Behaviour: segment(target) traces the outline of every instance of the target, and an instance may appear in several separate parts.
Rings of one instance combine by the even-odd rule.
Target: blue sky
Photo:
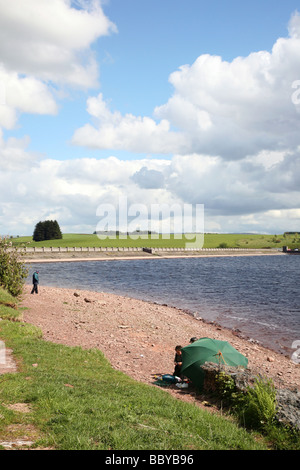
[[[299,173],[299,105],[292,102],[292,84],[300,79],[300,22],[297,2],[290,0],[283,2],[266,0],[258,2],[180,0],[108,0],[101,2],[97,0],[28,0],[25,7],[21,0],[0,1],[0,82],[5,90],[5,103],[0,104],[0,233],[31,234],[36,222],[56,217],[65,232],[92,232],[97,223],[96,208],[105,201],[116,205],[119,195],[125,195],[131,203],[143,200],[148,206],[157,202],[205,204],[206,231],[279,233],[285,230],[299,230],[299,178],[293,172]]]
[[[20,136],[27,134],[31,136],[31,148],[35,151],[45,153],[50,157],[63,159],[90,155],[86,149],[72,147],[69,143],[75,129],[86,122],[90,118],[86,111],[86,100],[89,95],[101,91],[113,108],[125,113],[151,116],[155,107],[167,101],[172,92],[172,88],[168,81],[169,75],[183,64],[192,64],[200,54],[220,55],[225,61],[230,61],[239,56],[246,56],[255,51],[270,50],[278,37],[286,36],[288,23],[293,12],[297,9],[298,1],[288,1],[282,2],[265,0],[261,2],[219,1],[207,2],[196,0],[188,0],[184,3],[180,0],[153,0],[149,1],[133,0],[109,0],[103,4],[103,10],[118,28],[118,32],[99,39],[92,47],[100,67],[99,80],[99,87],[82,91],[72,90],[70,98],[60,102],[60,113],[54,117],[45,115],[37,120],[36,115],[25,114],[20,117],[18,133],[14,128],[12,134]],[[94,156],[99,157],[110,155],[107,151],[102,154],[98,150]],[[50,129],[56,136],[55,141],[48,138]],[[126,152],[125,158],[131,158]]]

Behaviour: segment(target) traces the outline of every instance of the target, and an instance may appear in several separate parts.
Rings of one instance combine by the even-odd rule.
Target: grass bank
[[[12,241],[15,246],[25,243],[33,247],[68,247],[97,247],[101,246],[106,247],[146,247],[153,248],[157,247],[184,248],[186,243],[193,241],[182,236],[177,236],[173,234],[163,236],[163,235],[154,234],[150,236],[146,235],[135,236],[135,239],[131,236],[124,238],[118,236],[114,239],[108,238],[104,240],[100,240],[95,234],[63,234],[63,239],[38,242],[32,241],[32,237],[24,237],[14,238]],[[271,248],[280,248],[283,246],[288,246],[292,247],[300,245],[300,238],[297,234],[293,235],[289,235],[233,234],[222,234],[206,233],[204,236],[204,248],[250,248],[254,249]]]
[[[204,411],[198,407],[175,399],[163,390],[137,382],[120,372],[113,369],[100,350],[84,350],[79,347],[69,347],[51,343],[43,340],[39,329],[22,322],[22,311],[8,304],[14,300],[0,288],[0,338],[8,348],[12,349],[18,365],[18,373],[0,375],[0,442],[21,439],[26,435],[32,439],[32,447],[66,450],[184,450],[191,451],[203,449],[207,450],[232,449],[265,450],[267,446],[261,436],[257,437],[239,426],[231,419]],[[28,408],[26,413],[20,411],[16,404],[22,404]],[[20,315],[17,319],[15,311]]]

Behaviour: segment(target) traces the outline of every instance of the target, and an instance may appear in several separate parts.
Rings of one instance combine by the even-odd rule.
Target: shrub
[[[218,392],[220,396],[231,409],[238,417],[242,425],[248,428],[259,430],[268,426],[272,425],[276,414],[276,391],[272,381],[273,380],[256,377],[255,382],[253,387],[249,386],[242,392],[241,390],[237,390],[234,379],[229,375],[223,372],[220,372],[217,378]]]
[[[0,286],[6,289],[9,293],[15,297],[21,294],[23,287],[24,281],[27,276],[28,272],[24,264],[21,260],[22,253],[16,249],[11,250],[12,243],[0,238]]]
[[[227,248],[228,246],[226,242],[221,242],[218,247],[219,248]]]
[[[273,423],[276,413],[276,391],[273,383],[271,379],[256,378],[254,387],[248,387],[248,389],[242,400],[240,400],[236,411],[242,423],[248,428],[260,430],[269,426]]]
[[[235,394],[236,389],[234,379],[229,375],[222,371],[221,370],[216,377],[216,382],[218,390],[218,392],[222,399],[223,399],[229,404],[233,402],[236,397],[236,392]]]

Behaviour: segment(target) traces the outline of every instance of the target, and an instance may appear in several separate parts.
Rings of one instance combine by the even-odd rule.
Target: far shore
[[[201,252],[197,251],[193,252],[177,251],[164,251],[156,252],[154,249],[152,253],[142,252],[137,252],[115,251],[99,252],[99,257],[93,252],[86,252],[76,251],[68,253],[52,252],[26,254],[24,258],[24,262],[29,263],[66,262],[100,261],[131,260],[167,259],[180,258],[192,258],[215,257],[230,257],[253,256],[288,256],[280,250],[261,249],[241,250],[237,251],[228,249],[212,251],[214,250],[201,250]]]

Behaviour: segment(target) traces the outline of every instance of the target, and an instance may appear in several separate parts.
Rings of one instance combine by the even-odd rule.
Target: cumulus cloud
[[[64,86],[86,88],[98,85],[98,65],[90,46],[100,37],[115,32],[116,28],[104,14],[99,0],[78,0],[74,2],[70,0],[16,0],[8,2],[4,0],[0,0],[0,127],[12,129],[16,126],[20,113],[49,114],[56,114],[58,110],[56,99],[59,88]]]
[[[97,85],[98,73],[98,66],[91,49],[92,43],[102,36],[112,33],[116,28],[104,14],[99,0],[50,0],[26,0],[26,2],[19,0],[10,1],[0,0],[0,170],[23,170],[33,165],[39,156],[26,150],[31,139],[27,136],[22,139],[10,138],[5,142],[1,128],[11,130],[16,127],[21,113],[45,114],[54,115],[58,113],[57,97],[61,86],[88,87]],[[20,183],[21,193],[26,191],[26,185]]]
[[[165,159],[148,157],[125,161],[112,156],[105,159],[87,158],[62,161],[41,157],[28,151],[29,137],[4,139],[0,128],[0,225],[12,234],[31,234],[36,223],[41,219],[52,218],[58,219],[64,232],[93,232],[98,224],[97,209],[100,204],[108,203],[117,206],[120,197],[126,197],[129,205],[145,204],[148,208],[153,204],[205,204],[205,231],[277,232],[299,230],[300,184],[300,131],[299,108],[292,98],[300,69],[300,17],[297,13],[291,18],[288,37],[278,39],[270,52],[260,51],[228,62],[217,56],[202,55],[191,65],[184,65],[169,76],[174,93],[165,104],[156,107],[152,116],[136,116],[112,110],[101,93],[88,99],[86,107],[92,121],[75,131],[72,140],[74,144],[93,148],[125,150],[139,154],[168,155]],[[57,114],[57,104],[52,90],[62,85],[90,87],[97,83],[98,69],[90,46],[98,37],[115,31],[115,26],[103,15],[99,0],[32,0],[8,2],[0,0],[0,127],[11,129],[15,127],[20,113]]]
[[[243,160],[233,161],[227,161],[218,157],[212,159],[208,156],[194,155],[188,156],[175,156],[170,167],[171,174],[168,189],[174,192],[183,200],[192,203],[205,203],[206,212],[210,214],[232,216],[255,214],[276,209],[286,210],[299,207],[300,201],[298,168],[300,160],[299,150],[292,153],[287,152],[276,162],[271,166],[267,167],[259,161],[259,158],[253,159],[249,157]],[[269,160],[266,154],[265,158]]]
[[[39,159],[40,155],[36,153],[26,151],[31,139],[27,136],[21,139],[17,139],[12,137],[5,141],[3,137],[3,134],[0,127],[0,169],[3,175],[8,171],[23,171],[29,167],[35,164]]]
[[[100,37],[117,30],[104,14],[98,0],[86,1],[76,1],[77,9],[71,0],[21,0],[10,1],[0,0],[0,61],[4,63],[8,70],[38,77],[43,80],[64,83],[81,86],[94,86],[97,82],[98,67],[90,49],[91,44]]]
[[[289,35],[285,38],[279,38],[274,45],[271,52],[263,51],[255,52],[246,57],[238,57],[230,62],[223,60],[220,56],[202,55],[191,65],[184,65],[170,75],[169,80],[173,87],[174,91],[168,102],[155,108],[153,117],[141,117],[128,114],[123,117],[118,111],[111,113],[101,94],[88,100],[87,109],[94,120],[76,131],[73,138],[73,144],[103,149],[124,149],[136,152],[164,154],[204,154],[221,157],[230,160],[241,159],[265,150],[274,151],[297,148],[300,143],[300,125],[299,116],[292,101],[293,84],[298,78],[300,66],[300,27],[299,14],[295,13],[292,17],[289,26]]]
[[[207,231],[271,231],[298,230],[300,197],[299,191],[300,133],[299,110],[293,98],[300,68],[300,14],[294,13],[289,24],[288,36],[277,40],[270,52],[264,51],[255,52],[246,57],[237,57],[229,63],[218,56],[202,55],[191,65],[184,65],[169,76],[174,91],[168,102],[155,108],[153,117],[123,115],[117,111],[112,112],[101,94],[87,100],[87,109],[92,121],[76,131],[73,137],[74,144],[103,149],[124,149],[139,153],[174,154],[163,168],[154,167],[159,160],[143,162],[126,183],[124,189],[132,194],[132,182],[135,183],[135,195],[140,200],[150,201],[156,190],[164,201],[205,205],[205,223]]]
[[[300,126],[299,117],[292,102],[292,84],[297,79],[300,63],[300,27],[298,15],[295,15],[290,22],[289,37],[277,39],[271,52],[263,51],[253,53],[246,57],[239,57],[228,63],[218,56],[202,55],[191,66],[186,65],[170,75],[170,81],[174,88],[174,94],[165,105],[156,108],[155,113],[159,118],[167,119],[173,124],[184,130],[191,140],[191,145],[195,152],[221,156],[230,159],[242,158],[266,149],[270,150],[290,148],[296,148],[299,144],[299,134]],[[181,109],[190,109],[190,113],[182,113]]]
[[[194,154],[187,156],[176,155],[171,159],[149,159],[123,161],[113,157],[105,159],[81,159],[65,161],[48,160],[37,160],[34,165],[9,167],[4,168],[0,173],[0,226],[5,226],[10,233],[16,234],[15,227],[19,227],[18,232],[30,234],[35,224],[42,218],[50,218],[55,214],[65,232],[79,231],[92,233],[98,224],[97,209],[101,204],[111,204],[118,210],[119,198],[126,198],[129,207],[136,208],[143,203],[150,215],[152,206],[156,204],[176,205],[191,204],[194,208],[198,204],[203,204],[205,211],[205,231],[245,231],[281,233],[286,230],[298,230],[300,198],[299,189],[299,173],[300,151],[286,153],[275,159],[272,165],[265,166],[258,159],[253,161],[250,157],[243,160],[229,161],[216,157]]]
[[[16,125],[20,113],[48,114],[52,115],[56,114],[58,109],[57,105],[48,86],[41,81],[31,76],[21,76],[15,72],[8,72],[0,62],[1,103],[0,101],[0,126],[7,129],[13,129]]]
[[[158,189],[164,187],[164,177],[163,172],[152,169],[153,170],[146,168],[148,167],[142,167],[140,170],[133,174],[132,179],[132,180],[142,188],[149,189]]]
[[[109,108],[107,104],[103,99],[101,92],[97,97],[92,97],[87,100],[87,110],[91,116],[96,120],[96,127],[88,123],[75,131],[72,140],[73,144],[94,148],[109,149],[118,149],[130,151],[138,153],[146,153],[167,154],[171,152],[176,148],[182,149],[187,148],[186,140],[184,136],[171,130],[169,120],[163,119],[157,123],[154,119],[147,117],[135,116],[131,114],[122,115],[119,111],[112,112]]]

